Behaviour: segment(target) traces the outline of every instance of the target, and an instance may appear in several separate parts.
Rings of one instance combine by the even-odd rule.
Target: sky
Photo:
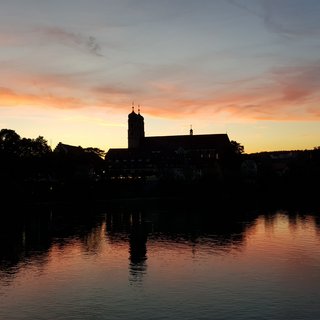
[[[243,145],[247,153],[265,151],[311,149],[320,145],[320,0],[54,0],[0,0],[0,128],[14,129],[21,137],[33,138],[42,135],[53,148],[60,142],[83,147],[97,147],[103,149],[127,147],[127,118],[133,104],[144,115],[146,136],[155,136],[188,134],[191,124],[195,134],[227,133],[230,139]]]

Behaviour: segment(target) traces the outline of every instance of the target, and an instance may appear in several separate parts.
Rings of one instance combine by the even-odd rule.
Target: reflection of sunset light
[[[267,270],[269,267],[272,272],[274,264],[283,269],[278,270],[284,277],[288,268],[298,270],[302,265],[296,262],[304,260],[311,262],[320,258],[314,256],[314,252],[317,252],[317,245],[314,239],[317,230],[314,218],[310,217],[304,219],[300,217],[296,217],[293,222],[287,215],[281,213],[268,218],[260,217],[258,220],[254,230],[247,239],[247,255],[263,268]]]
[[[318,279],[317,269],[320,264],[320,256],[314,253],[318,252],[319,240],[315,218],[310,216],[287,215],[284,211],[276,214],[260,216],[244,225],[234,234],[232,229],[216,234],[200,234],[191,237],[186,234],[171,234],[153,233],[150,228],[145,239],[138,233],[134,241],[131,236],[136,226],[139,233],[144,225],[141,214],[107,216],[89,232],[81,237],[68,238],[63,241],[54,240],[49,250],[38,256],[34,256],[30,262],[20,266],[17,272],[5,290],[8,297],[14,291],[15,299],[23,301],[37,299],[49,301],[57,290],[62,299],[71,295],[81,295],[86,288],[95,288],[95,290],[128,290],[128,284],[156,288],[159,292],[168,290],[178,292],[187,288],[194,295],[196,290],[201,290],[200,283],[207,283],[230,290],[241,287],[250,292],[253,278],[255,285],[268,287],[270,280],[277,283],[276,290],[296,290],[297,286],[307,291],[311,283]],[[8,306],[14,305],[14,300],[10,300]],[[239,234],[243,229],[243,235]]]

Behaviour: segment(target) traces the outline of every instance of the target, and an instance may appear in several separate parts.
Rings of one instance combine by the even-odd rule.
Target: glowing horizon
[[[318,14],[320,10],[320,3],[314,0],[284,0],[280,2],[273,0],[222,0],[214,1],[176,0],[170,2],[115,0],[83,2],[70,1],[66,3],[40,3],[33,1],[5,0],[2,4],[0,27],[0,61],[2,73],[0,85],[0,128],[14,129],[20,136],[33,138],[42,134],[53,148],[60,142],[87,147],[98,147],[106,151],[110,148],[127,147],[127,116],[131,109],[131,101],[140,104],[145,123],[147,136],[187,134],[191,123],[195,134],[228,132],[229,138],[243,144],[246,152],[310,149],[320,144],[320,90],[320,61],[317,54],[320,46]]]

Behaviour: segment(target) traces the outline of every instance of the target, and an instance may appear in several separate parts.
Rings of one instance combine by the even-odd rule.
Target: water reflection
[[[146,264],[147,256],[147,241],[148,235],[147,230],[145,226],[145,222],[142,221],[142,214],[140,213],[130,214],[131,225],[131,229],[129,237],[129,253],[130,263],[129,267],[130,275],[130,282],[142,283],[142,276],[146,273],[147,267],[147,262]]]
[[[161,250],[167,251],[174,250],[176,254],[180,251],[191,250],[194,260],[199,254],[223,255],[240,252],[246,244],[247,238],[257,232],[257,224],[264,225],[265,234],[274,234],[276,229],[283,228],[282,235],[287,233],[297,234],[298,229],[314,227],[315,234],[319,237],[320,233],[320,216],[312,216],[305,214],[282,212],[261,215],[251,214],[241,214],[236,216],[229,212],[197,212],[189,209],[160,211],[156,208],[139,210],[130,208],[123,208],[113,211],[107,208],[96,210],[85,208],[81,210],[70,208],[43,208],[27,214],[16,213],[6,216],[0,230],[0,285],[9,285],[19,271],[29,265],[36,268],[38,273],[44,270],[52,257],[52,252],[59,251],[62,255],[68,247],[77,247],[81,255],[94,256],[103,255],[107,249],[109,255],[113,257],[113,251],[122,254],[126,253],[128,258],[129,280],[131,284],[141,285],[148,270],[148,249],[150,245],[153,251]]]
[[[32,214],[10,213],[3,218],[0,228],[0,318],[8,319],[40,317],[44,319],[66,318],[75,319],[79,317],[78,310],[87,310],[86,319],[126,319],[130,318],[149,319],[164,311],[163,317],[179,319],[196,318],[210,319],[213,313],[222,319],[252,319],[252,309],[263,318],[287,319],[294,315],[299,319],[316,319],[320,314],[316,302],[319,295],[320,267],[319,243],[320,239],[320,220],[318,215],[308,213],[283,211],[250,213],[204,210],[198,211],[194,208],[140,208],[129,206],[116,208],[45,208],[34,210]]]
[[[148,248],[147,248],[148,240],[160,244],[168,243],[179,248],[179,244],[184,244],[192,248],[194,256],[198,247],[206,248],[213,253],[220,253],[241,248],[245,239],[245,231],[254,221],[253,217],[248,218],[245,222],[227,217],[225,219],[212,214],[196,214],[192,212],[180,212],[174,211],[160,212],[156,210],[142,211],[129,209],[123,209],[119,212],[112,212],[107,209],[92,211],[86,208],[82,210],[70,208],[42,208],[27,214],[16,213],[9,215],[1,226],[0,257],[0,280],[7,282],[21,269],[30,264],[37,267],[38,271],[45,268],[53,248],[62,252],[69,246],[76,245],[80,246],[83,254],[92,255],[98,255],[104,248],[104,242],[108,242],[110,246],[127,246],[129,261],[129,281],[140,283],[147,271]]]
[[[230,215],[223,217],[211,214],[206,214],[184,211],[183,212],[175,211],[160,212],[156,210],[150,210],[145,212],[130,210],[124,210],[120,212],[108,212],[106,215],[106,228],[108,241],[112,244],[124,242],[129,244],[128,252],[129,256],[129,279],[131,283],[135,282],[140,284],[147,271],[147,264],[148,254],[147,245],[149,241],[155,246],[159,247],[164,246],[174,248],[178,251],[180,246],[186,246],[182,250],[190,247],[195,257],[197,253],[197,249],[206,250],[212,254],[225,254],[233,250],[240,250],[245,240],[245,232],[254,222],[254,216],[249,217],[244,221],[238,218],[231,218]]]
[[[8,282],[25,263],[31,262],[37,265],[40,270],[46,263],[48,250],[50,249],[50,242],[48,234],[48,230],[46,220],[41,217],[35,217],[29,223],[19,216],[13,216],[11,215],[4,218],[1,225],[0,258],[0,280],[3,276]]]
[[[20,212],[13,212],[3,217],[0,229],[0,281],[4,280],[8,284],[19,270],[29,266],[36,267],[39,273],[44,268],[48,262],[50,252],[54,246],[58,248],[62,251],[71,243],[75,241],[80,241],[83,247],[90,251],[95,250],[94,245],[99,246],[99,241],[88,241],[96,234],[95,229],[101,230],[101,222],[94,216],[89,213],[88,215],[82,214],[78,215],[66,208],[61,208],[55,212],[52,209],[46,208],[24,214]]]

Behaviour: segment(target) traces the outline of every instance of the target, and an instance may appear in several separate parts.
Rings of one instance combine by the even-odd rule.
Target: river
[[[277,209],[231,212],[221,209],[174,206],[105,205],[98,208],[62,207],[35,209],[31,212],[8,210],[3,213],[0,241],[0,319],[10,320],[27,319],[37,320],[76,319],[223,319],[241,320],[256,319],[320,319],[320,216],[315,211]]]

